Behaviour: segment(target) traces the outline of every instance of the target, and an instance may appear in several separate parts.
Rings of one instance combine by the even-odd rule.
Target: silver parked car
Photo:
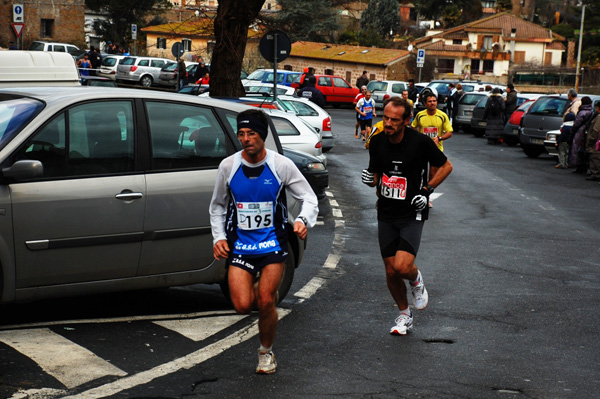
[[[154,83],[158,81],[162,67],[166,64],[174,61],[164,58],[147,57],[137,56],[132,56],[130,57],[126,57],[119,62],[117,66],[116,78],[117,82],[123,82],[127,83],[140,84],[145,87],[151,87]]]
[[[471,132],[471,120],[473,115],[473,111],[478,102],[483,98],[488,96],[490,93],[480,92],[467,92],[462,95],[459,100],[457,106],[456,116],[452,122],[453,126],[458,129],[459,128],[463,130],[464,132],[469,133]]]
[[[0,227],[0,302],[25,301],[106,292],[215,282],[226,288],[226,269],[223,261],[214,261],[208,208],[219,164],[223,158],[242,148],[235,134],[237,113],[250,107],[242,104],[155,91],[113,88],[37,87],[0,90],[0,214],[4,217]],[[289,291],[295,268],[301,261],[305,243],[297,238],[289,226],[290,253],[280,288],[280,299]],[[282,148],[272,123],[266,146],[281,153]],[[299,209],[299,205],[288,196],[288,206],[292,222]]]
[[[111,54],[101,58],[102,60],[100,66],[97,72],[97,76],[105,77],[115,81],[116,78],[116,72],[119,61],[125,57],[121,55],[115,55]]]

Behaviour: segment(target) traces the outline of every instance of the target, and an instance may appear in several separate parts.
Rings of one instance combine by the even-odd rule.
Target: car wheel
[[[532,158],[536,158],[540,156],[543,151],[543,149],[536,147],[526,146],[522,146],[523,150],[527,157]]]
[[[279,303],[283,300],[288,293],[290,289],[292,284],[296,266],[296,260],[294,254],[293,248],[288,244],[288,255],[284,264],[284,268],[281,280],[279,285],[277,298]],[[228,301],[231,301],[229,286],[227,276],[224,281],[219,285],[223,294]]]
[[[505,143],[509,146],[516,146],[519,142],[519,140],[518,139],[513,137],[507,138],[505,136],[504,140],[504,144]]]
[[[143,76],[140,80],[140,84],[144,87],[148,87],[148,88],[152,86],[153,80],[151,77],[146,75],[147,76]]]

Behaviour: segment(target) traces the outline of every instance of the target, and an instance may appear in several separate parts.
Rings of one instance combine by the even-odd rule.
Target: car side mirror
[[[32,179],[43,176],[43,165],[40,161],[36,160],[21,160],[16,162],[9,167],[1,169],[4,177],[12,178],[18,181]]]

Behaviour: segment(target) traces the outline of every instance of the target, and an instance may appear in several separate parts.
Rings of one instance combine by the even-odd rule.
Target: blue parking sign
[[[23,5],[21,4],[13,4],[13,22],[18,23],[23,23],[24,21],[24,12]]]

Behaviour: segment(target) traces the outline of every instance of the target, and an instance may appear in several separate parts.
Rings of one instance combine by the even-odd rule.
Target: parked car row
[[[502,137],[505,144],[512,146],[519,144],[526,156],[534,158],[546,152],[556,157],[556,140],[564,126],[572,125],[572,121],[563,123],[563,116],[571,103],[566,95],[546,95],[526,93],[517,93],[517,107],[506,122]],[[454,127],[458,126],[464,131],[473,134],[477,137],[481,137],[485,134],[486,122],[483,118],[484,111],[489,97],[488,93],[473,92],[464,94],[459,101],[458,113],[454,122]],[[579,94],[579,98],[586,96],[591,97],[593,106],[600,102],[600,95],[593,95]]]

